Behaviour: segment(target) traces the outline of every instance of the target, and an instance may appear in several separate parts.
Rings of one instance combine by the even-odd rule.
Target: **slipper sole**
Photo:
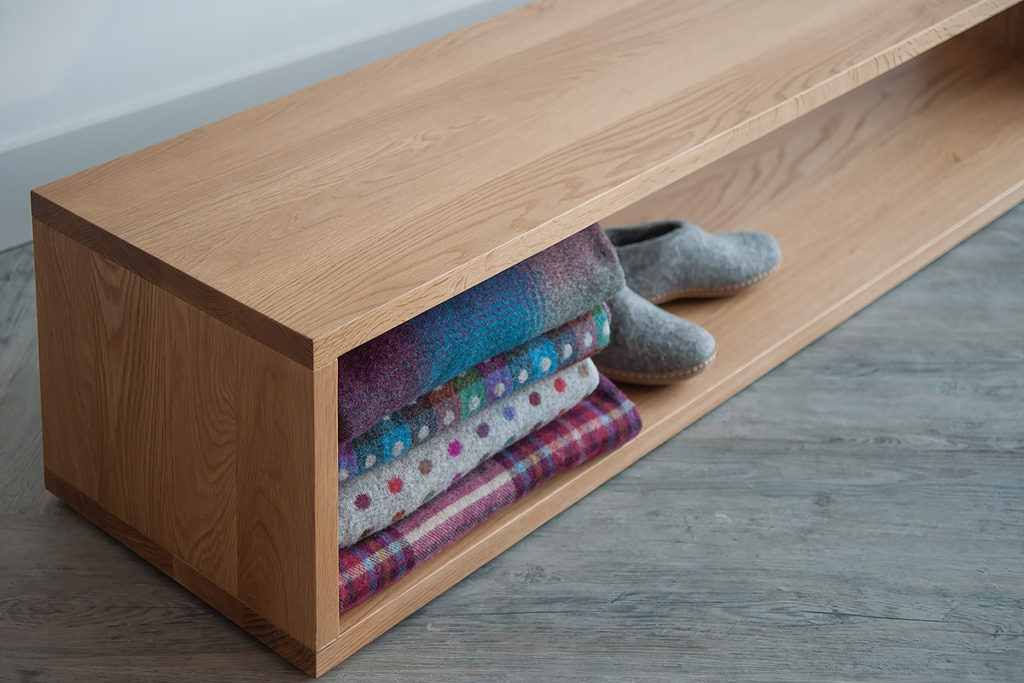
[[[679,370],[652,373],[648,372],[639,372],[607,367],[597,363],[596,364],[600,372],[612,380],[627,383],[646,385],[664,385],[691,379],[711,366],[717,357],[717,349],[711,355],[699,363],[691,367]]]
[[[654,296],[648,300],[656,304],[660,304],[683,298],[714,298],[734,295],[749,289],[777,271],[781,264],[781,260],[772,267],[748,279],[736,284],[717,287],[678,289]]]

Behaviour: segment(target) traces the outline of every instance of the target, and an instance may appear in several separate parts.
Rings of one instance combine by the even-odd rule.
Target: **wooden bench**
[[[49,490],[301,668],[318,676],[556,514],[1016,203],[1024,199],[1024,59],[1024,11],[1010,0],[688,0],[576,0],[533,4],[33,191],[34,226],[46,482]],[[640,436],[625,447],[551,481],[379,595],[339,617],[337,585],[337,356],[599,219],[619,224],[663,217],[689,217],[710,230],[761,229],[778,237],[786,257],[778,275],[739,298],[670,306],[715,333],[721,351],[715,367],[691,382],[664,388],[627,388],[646,424]]]

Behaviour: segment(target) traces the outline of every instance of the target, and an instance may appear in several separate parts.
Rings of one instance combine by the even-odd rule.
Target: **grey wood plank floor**
[[[1024,204],[717,409],[348,660],[323,680],[591,679],[596,680],[821,680],[825,679],[1024,680]],[[303,675],[43,491],[31,246],[0,255],[0,678],[19,680],[303,680]]]

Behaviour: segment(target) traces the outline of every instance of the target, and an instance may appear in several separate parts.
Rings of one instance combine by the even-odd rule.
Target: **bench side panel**
[[[278,629],[312,651],[337,636],[336,515],[336,452],[336,422],[323,417],[337,404],[331,381],[333,365],[314,372],[266,347],[36,220],[34,226],[45,466],[51,491],[68,502],[67,485],[95,504],[103,515],[86,515],[114,534],[104,520],[129,528],[152,545],[154,553],[140,553],[184,585],[195,573],[237,602],[231,610],[213,605],[251,630]],[[327,573],[328,559],[333,559],[335,571]]]

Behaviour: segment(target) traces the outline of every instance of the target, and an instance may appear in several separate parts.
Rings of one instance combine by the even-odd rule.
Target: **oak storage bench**
[[[577,0],[538,2],[39,189],[31,194],[34,225],[46,486],[50,491],[309,674],[321,674],[1024,197],[1024,10],[1008,0]],[[663,217],[687,217],[712,230],[759,229],[777,236],[785,255],[782,270],[759,288],[734,299],[672,306],[717,335],[720,351],[716,366],[691,382],[665,388],[625,387],[646,423],[639,437],[623,448],[555,478],[389,588],[339,617],[337,533],[337,356],[598,220],[621,224]]]

